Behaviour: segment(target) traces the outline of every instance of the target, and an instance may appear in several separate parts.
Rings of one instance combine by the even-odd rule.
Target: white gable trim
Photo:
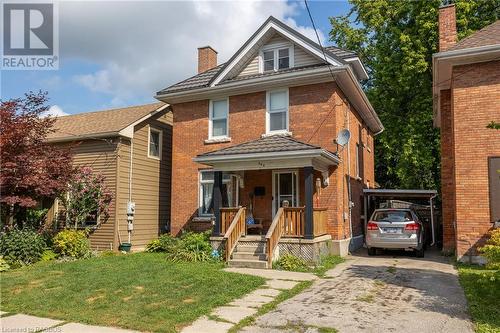
[[[325,59],[322,50],[315,45],[312,45],[297,37],[293,34],[288,31],[270,20],[261,30],[231,62],[218,74],[212,82],[210,86],[213,87],[215,86],[227,77],[227,76],[237,63],[239,63],[242,59],[255,45],[270,29],[273,29],[293,42],[294,44],[304,48],[314,55],[321,59]],[[339,61],[325,53],[328,63],[334,66],[338,66],[342,65]]]

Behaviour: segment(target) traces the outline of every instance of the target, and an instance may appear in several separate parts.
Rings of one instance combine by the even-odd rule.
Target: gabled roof
[[[299,141],[289,136],[279,135],[274,135],[228,147],[213,151],[198,155],[198,157],[219,156],[242,154],[268,153],[275,152],[284,152],[293,151],[314,150],[321,149],[321,147]]]
[[[233,68],[238,67],[238,59],[244,56],[246,52],[250,52],[249,47],[256,44],[260,41],[265,42],[266,38],[271,36],[277,32],[288,38],[292,39],[295,43],[315,52],[320,62],[319,66],[328,64],[324,60],[321,46],[275,18],[270,16],[261,26],[243,45],[228,61],[204,72],[198,74],[168,87],[157,92],[157,96],[173,92],[177,92],[223,84],[236,79],[236,75],[230,76],[227,75]],[[333,46],[329,46],[324,48],[325,53],[331,65],[348,64],[344,59],[358,58],[356,53]],[[292,71],[302,70],[309,66],[286,69],[277,72],[259,73],[260,77],[274,76]],[[239,67],[245,65],[246,61],[240,61]],[[247,77],[239,77],[239,81]]]
[[[51,142],[66,141],[74,139],[81,139],[108,136],[117,136],[128,127],[142,121],[159,112],[167,108],[169,104],[161,103],[155,103],[151,104],[114,109],[57,117],[56,121],[54,125],[55,132],[50,133],[47,137],[47,141]]]
[[[447,50],[448,51],[460,50],[470,48],[487,46],[492,45],[500,44],[500,20],[497,21],[489,25],[467,37],[463,39]]]

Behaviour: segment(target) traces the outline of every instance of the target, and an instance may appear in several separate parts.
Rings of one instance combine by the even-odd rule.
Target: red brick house
[[[171,232],[176,235],[183,229],[202,230],[213,228],[213,243],[225,242],[227,257],[257,267],[266,266],[282,252],[292,252],[313,260],[325,251],[346,254],[349,247],[361,246],[363,242],[362,189],[374,185],[374,162],[373,137],[384,128],[359,84],[368,77],[362,63],[354,52],[332,47],[324,48],[271,16],[226,63],[217,64],[217,52],[209,46],[198,49],[198,74],[158,92],[156,98],[171,105],[174,121],[173,132]],[[351,139],[343,149],[333,141],[341,129],[350,129]],[[261,248],[261,255],[236,254],[244,242],[249,247]],[[245,223],[255,222],[248,228],[261,235],[248,236]]]
[[[456,253],[459,260],[481,262],[481,258],[477,252],[477,247],[483,244],[487,233],[493,226],[492,222],[500,220],[500,131],[486,127],[492,121],[500,121],[500,20],[458,42],[456,28],[455,5],[448,5],[439,9],[439,53],[433,54],[433,72],[434,122],[441,130],[441,159],[444,250]]]

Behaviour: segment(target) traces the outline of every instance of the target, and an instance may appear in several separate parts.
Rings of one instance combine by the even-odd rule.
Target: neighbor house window
[[[293,67],[293,60],[291,56],[292,54],[292,47],[284,47],[282,48],[278,48],[263,50],[261,54],[262,59],[262,63],[261,72],[276,71]]]
[[[215,138],[228,137],[228,112],[229,114],[228,105],[228,99],[223,99],[219,100],[210,100],[209,121],[209,138]]]
[[[267,99],[266,103],[267,107],[266,118],[266,132],[271,133],[288,132],[288,103],[289,105],[288,96],[288,89],[283,89],[285,90],[280,90],[267,92]]]
[[[199,216],[209,216],[213,215],[213,202],[214,176],[214,172],[210,170],[204,170],[199,172]],[[221,190],[222,196],[222,206],[227,207],[233,200],[232,190],[232,186],[230,186],[231,180],[231,175],[223,173],[223,185]]]
[[[149,144],[148,157],[153,158],[159,159],[161,158],[162,136],[162,132],[159,130],[150,127],[149,130]]]

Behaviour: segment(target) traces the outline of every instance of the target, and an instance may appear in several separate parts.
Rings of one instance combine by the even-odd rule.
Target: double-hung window
[[[262,59],[262,63],[261,72],[276,71],[293,67],[292,47],[289,46],[285,47],[281,47],[270,49],[266,49],[262,51],[261,55]]]
[[[266,93],[266,103],[267,107],[266,118],[266,131],[269,135],[269,133],[281,133],[288,132],[288,126],[289,120],[288,109],[289,103],[288,92],[287,88],[282,90],[270,91]]]
[[[152,158],[159,159],[161,158],[162,138],[162,132],[159,130],[149,127],[148,148],[148,157]]]
[[[228,105],[228,99],[222,99],[218,100],[210,100],[209,119],[209,139],[216,138],[225,138],[229,136],[228,129],[228,118],[229,114]]]
[[[199,216],[209,216],[213,215],[213,200],[214,178],[214,172],[210,170],[204,170],[199,172]],[[231,175],[224,173],[223,176],[223,185],[221,190],[222,196],[222,203],[223,207],[226,207],[233,203],[233,196],[231,182]]]

